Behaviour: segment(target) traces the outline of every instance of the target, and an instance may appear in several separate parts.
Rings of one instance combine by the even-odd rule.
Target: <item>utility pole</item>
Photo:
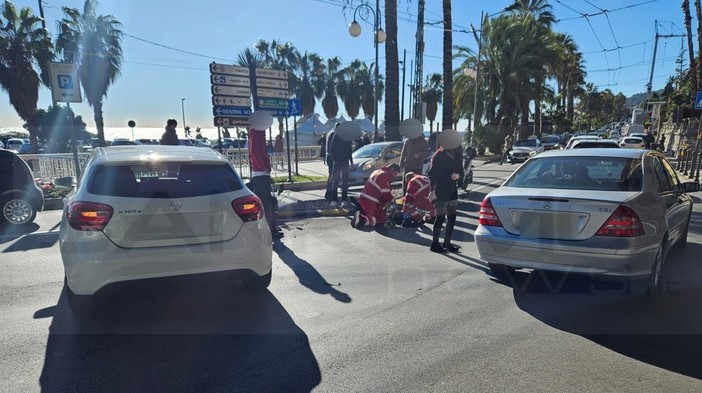
[[[42,26],[45,31],[46,29],[46,24],[45,17],[44,13],[42,0],[38,0],[39,11],[41,19]]]
[[[406,49],[403,50],[402,72],[402,83],[401,104],[401,112],[400,121],[404,120],[404,116],[405,102],[404,104],[405,96],[405,82],[406,54]]]
[[[652,98],[652,84],[655,66],[656,61],[658,40],[660,38],[664,38],[685,37],[685,35],[675,34],[659,34],[658,29],[658,24],[657,20],[654,21],[655,27],[655,38],[654,43],[653,56],[648,84],[647,85],[647,101]],[[643,109],[647,111],[647,106]]]
[[[421,121],[422,107],[422,91],[423,69],[424,34],[424,16],[425,0],[418,0],[418,7],[417,28],[416,37],[415,65],[413,98],[414,96],[413,118],[417,119]]]

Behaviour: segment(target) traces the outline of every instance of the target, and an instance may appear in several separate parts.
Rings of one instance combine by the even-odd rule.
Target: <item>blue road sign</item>
[[[259,108],[260,110],[264,110],[269,112],[273,117],[288,117],[289,115],[288,111],[287,109],[283,109],[263,108]]]
[[[213,108],[213,113],[215,116],[232,117],[246,117],[252,114],[252,110],[248,107],[228,106],[224,106],[215,105]]]
[[[300,99],[288,99],[288,115],[291,116],[297,116],[301,115],[301,104]]]
[[[698,91],[696,94],[695,103],[695,109],[702,109],[702,91]]]

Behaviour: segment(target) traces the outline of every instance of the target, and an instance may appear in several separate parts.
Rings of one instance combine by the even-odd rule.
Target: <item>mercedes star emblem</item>
[[[182,206],[182,203],[179,201],[172,201],[170,205],[171,209],[175,211],[179,210]]]

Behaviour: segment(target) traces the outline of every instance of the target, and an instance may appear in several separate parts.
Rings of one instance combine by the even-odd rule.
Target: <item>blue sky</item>
[[[315,52],[325,58],[339,55],[345,65],[357,58],[371,63],[374,57],[371,26],[362,22],[363,31],[360,37],[352,38],[346,29],[352,18],[351,12],[342,9],[343,0],[169,0],[101,0],[99,10],[101,14],[112,14],[122,22],[125,35],[123,43],[124,59],[122,75],[110,89],[103,108],[106,127],[126,127],[127,120],[134,119],[139,127],[162,127],[168,117],[182,118],[181,99],[184,98],[186,123],[192,127],[212,128],[212,108],[208,64],[213,61],[225,63],[234,61],[238,52],[253,45],[258,39],[289,41],[302,51]],[[551,0],[554,15],[560,20],[553,29],[572,34],[585,56],[588,79],[602,90],[606,88],[629,95],[644,91],[650,73],[654,36],[654,20],[658,20],[660,34],[684,34],[684,25],[679,0]],[[512,0],[453,0],[453,29],[462,30],[479,25],[481,9],[492,15],[511,4]],[[410,80],[410,63],[414,58],[417,0],[399,0],[398,43],[400,61],[403,49],[407,50],[407,84]],[[653,89],[662,88],[670,75],[674,75],[682,38],[659,39],[657,59],[653,82]],[[441,71],[442,27],[428,24],[425,28],[424,75]],[[82,9],[83,0],[46,0],[44,4],[48,28],[55,36],[63,5]],[[4,92],[0,97],[0,127],[21,127],[22,123]],[[442,0],[426,0],[425,19],[430,23],[442,20]],[[72,105],[76,113],[82,115],[90,130],[94,130],[92,110],[86,103]],[[457,31],[453,36],[453,44],[476,48],[472,35]],[[49,89],[41,89],[39,107],[45,108],[52,102]],[[29,6],[38,14],[37,0],[13,0],[17,7]],[[384,46],[380,44],[381,74],[384,66]],[[409,112],[407,90],[405,114]],[[383,0],[380,13],[384,15]]]

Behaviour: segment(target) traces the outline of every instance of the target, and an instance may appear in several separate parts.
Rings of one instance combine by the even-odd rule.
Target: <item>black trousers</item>
[[[257,176],[251,178],[251,183],[253,187],[255,195],[260,199],[263,206],[265,218],[270,228],[272,233],[276,231],[275,218],[275,202],[272,195],[272,186],[271,177],[267,175]]]

